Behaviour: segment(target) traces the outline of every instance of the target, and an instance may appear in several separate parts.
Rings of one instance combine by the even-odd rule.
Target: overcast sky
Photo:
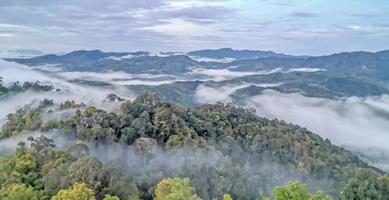
[[[62,52],[79,49],[101,49],[107,51],[128,51],[145,50],[153,52],[164,51],[188,51],[198,49],[229,47],[239,49],[250,49],[271,50],[284,53],[317,55],[328,54],[343,51],[354,51],[358,50],[373,51],[389,49],[389,0],[383,0],[220,0],[81,0],[0,0],[0,50],[17,49],[36,49],[46,52]]]

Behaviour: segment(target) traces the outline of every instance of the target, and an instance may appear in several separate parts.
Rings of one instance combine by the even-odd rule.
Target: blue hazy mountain
[[[271,51],[249,50],[236,50],[229,48],[220,48],[222,49],[209,50],[211,49],[194,51],[188,53],[188,55],[192,56],[210,58],[218,59],[221,58],[245,59],[251,59],[266,58],[273,57],[277,58],[281,58],[298,57],[279,53],[276,53]]]
[[[389,94],[389,51],[371,52],[346,52],[326,56],[302,57],[280,54],[268,51],[236,50],[226,48],[215,50],[202,50],[190,52],[186,54],[171,52],[152,56],[149,52],[104,52],[99,50],[87,51],[83,50],[75,51],[62,55],[56,55],[52,54],[30,58],[16,58],[7,60],[31,66],[50,65],[61,67],[63,71],[103,72],[110,71],[119,71],[134,74],[172,75],[178,79],[186,81],[186,83],[167,83],[162,85],[146,86],[138,85],[130,86],[132,90],[139,92],[149,91],[160,94],[162,97],[176,95],[174,102],[179,102],[184,99],[185,104],[191,104],[190,100],[191,96],[182,98],[200,84],[210,85],[214,87],[231,84],[283,83],[280,85],[271,87],[270,89],[288,93],[299,92],[306,96],[332,98],[336,97],[367,96]],[[215,81],[211,78],[198,82],[204,75],[193,73],[199,70],[225,70],[219,72],[237,73],[244,74],[237,77],[222,81]],[[261,93],[265,88],[258,86],[252,86],[235,91],[235,96],[251,96]],[[228,57],[236,60],[229,62],[218,62],[214,61],[206,62],[198,60],[192,56],[198,57],[215,58],[215,59]],[[109,83],[81,80],[75,80],[87,84],[109,85]],[[301,71],[292,71],[297,69]]]

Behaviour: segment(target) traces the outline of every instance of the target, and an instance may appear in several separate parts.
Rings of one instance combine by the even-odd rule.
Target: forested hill
[[[0,198],[19,188],[27,193],[48,198],[56,195],[54,199],[73,191],[95,195],[97,199],[102,199],[106,194],[115,195],[123,199],[219,199],[232,197],[234,199],[264,199],[272,194],[272,187],[296,180],[305,184],[310,191],[322,190],[335,198],[350,199],[363,199],[368,195],[372,199],[388,199],[389,178],[381,171],[371,167],[349,151],[337,146],[304,128],[277,120],[270,120],[256,116],[255,111],[220,104],[214,105],[205,105],[195,108],[185,108],[171,103],[161,102],[158,95],[145,94],[132,101],[122,99],[114,95],[110,95],[107,101],[121,102],[117,111],[110,112],[74,102],[65,102],[59,105],[49,100],[43,101],[38,107],[30,108],[26,107],[8,116],[7,122],[3,125],[0,138],[8,138],[36,131],[46,132],[48,136],[55,134],[54,141],[60,144],[78,140],[74,145],[68,144],[64,151],[53,150],[54,143],[45,137],[29,138],[31,147],[21,142],[16,153],[0,159]],[[276,188],[273,192],[275,199],[281,200],[283,192],[300,192],[302,185],[292,183],[289,188]],[[68,111],[73,114],[67,118],[46,120],[54,113]],[[319,192],[316,199],[331,199]],[[181,198],[160,197],[171,193]],[[168,177],[187,177],[191,180],[185,179],[168,179]],[[300,199],[313,199],[309,195],[305,194]]]

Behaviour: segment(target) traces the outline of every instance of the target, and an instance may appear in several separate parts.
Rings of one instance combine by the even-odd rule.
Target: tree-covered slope
[[[80,145],[69,150],[77,159],[65,164],[58,164],[62,162],[53,160],[59,166],[53,168],[43,164],[35,176],[42,177],[43,185],[37,186],[30,182],[24,183],[41,189],[45,195],[53,195],[60,189],[66,188],[75,182],[84,182],[96,192],[100,198],[111,189],[109,174],[105,175],[102,165],[115,166],[123,170],[131,184],[136,184],[133,190],[142,199],[153,199],[155,185],[164,178],[174,176],[189,177],[199,196],[204,199],[221,198],[228,192],[235,199],[256,199],[270,194],[273,187],[294,180],[298,180],[306,184],[311,191],[322,190],[335,197],[339,196],[342,189],[359,170],[366,170],[378,177],[385,174],[381,171],[371,167],[352,153],[301,127],[277,120],[270,120],[256,116],[254,111],[221,104],[187,108],[170,103],[162,102],[158,96],[145,94],[132,101],[122,101],[117,112],[109,112],[81,104],[66,102],[58,106],[53,105],[50,101],[43,102],[38,108],[23,111],[9,116],[2,129],[2,136],[8,137],[32,130],[39,130],[51,134],[58,133],[68,141],[81,140],[87,145]],[[42,120],[49,113],[70,109],[74,113],[72,117],[59,120]],[[120,188],[111,193],[120,197]],[[92,155],[101,161],[97,161],[85,155]],[[3,184],[11,179],[5,176]],[[57,178],[63,175],[70,178]],[[349,186],[356,187],[354,182]],[[37,126],[26,126],[32,124]]]

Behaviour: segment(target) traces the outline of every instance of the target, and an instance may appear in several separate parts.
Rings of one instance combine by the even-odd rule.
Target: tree
[[[298,182],[292,182],[285,186],[276,186],[273,190],[273,194],[276,200],[308,200],[309,198],[309,194],[305,186],[305,185],[302,184]]]
[[[230,194],[224,194],[223,196],[223,200],[233,200]]]
[[[64,189],[59,191],[55,196],[53,196],[52,200],[95,200],[94,193],[94,192],[92,189],[88,188],[86,184],[84,183],[76,183],[68,189]]]
[[[20,200],[24,199],[33,200],[37,200],[41,199],[42,195],[39,191],[35,191],[31,186],[28,186],[24,184],[12,184],[8,186],[1,189],[0,192],[0,199],[13,200]]]
[[[103,200],[120,200],[120,198],[116,196],[112,195],[114,196],[112,196],[108,194],[106,194]]]
[[[165,179],[158,183],[158,184],[155,191],[155,200],[201,200],[197,195],[195,189],[196,188],[191,187],[189,178],[180,178],[174,177],[176,178],[169,178]]]
[[[332,200],[331,196],[326,195],[322,192],[319,191],[314,194],[310,194],[305,185],[297,181],[296,181],[288,183],[286,186],[277,186],[273,189],[273,193],[275,200]]]
[[[156,144],[156,140],[152,138],[140,138],[136,140],[134,146],[136,151],[140,153],[142,153],[143,157],[143,165],[144,167],[146,165],[145,161],[146,163],[145,157],[145,153],[152,150],[152,149]]]
[[[332,198],[324,193],[320,191],[316,192],[315,194],[311,195],[311,196],[310,200],[332,200]]]
[[[351,179],[344,188],[340,195],[340,199],[344,200],[355,199],[389,199],[389,176],[383,176],[371,170],[361,169],[357,172],[356,176]]]

